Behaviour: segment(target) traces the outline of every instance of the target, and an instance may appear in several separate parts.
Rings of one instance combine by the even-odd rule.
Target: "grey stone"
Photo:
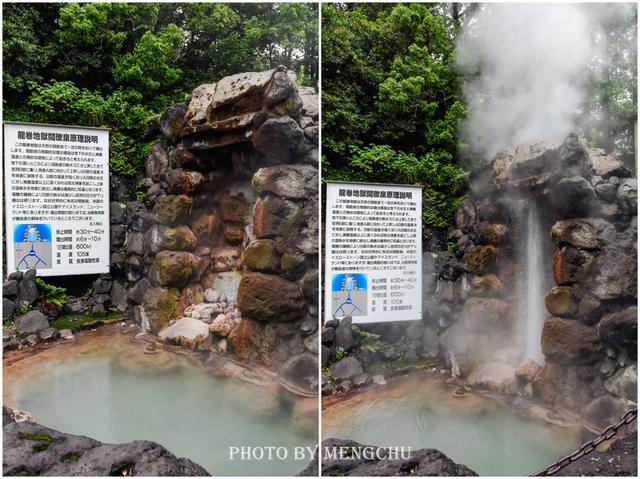
[[[14,280],[19,281],[21,280],[23,276],[23,272],[21,271],[17,271],[8,275],[8,279],[10,280]]]
[[[295,355],[289,358],[278,370],[278,376],[301,389],[314,392],[317,392],[318,378],[318,355],[307,352]]]
[[[127,310],[128,304],[127,298],[128,296],[128,292],[120,281],[115,281],[112,286],[110,294],[110,305],[111,309],[119,312],[123,312]]]
[[[10,320],[13,315],[16,309],[16,307],[15,303],[7,298],[3,298],[3,321]]]
[[[112,225],[110,231],[110,241],[111,247],[118,247],[123,245],[126,239],[126,226],[122,224],[118,224],[116,225]]]
[[[27,270],[23,273],[22,279],[24,280],[31,281],[35,280],[37,272],[36,269],[32,269],[34,268]]]
[[[17,295],[19,282],[16,280],[9,280],[3,283],[3,297],[14,297]]]
[[[94,293],[99,294],[103,294],[108,293],[111,289],[112,285],[112,281],[107,279],[102,278],[98,278],[95,282],[94,285]]]
[[[322,367],[324,367],[328,364],[331,354],[331,352],[329,348],[323,345],[322,345],[320,349],[321,363]]]
[[[346,357],[331,366],[331,370],[333,375],[335,379],[339,381],[341,380],[353,378],[353,377],[363,373],[362,367],[358,360],[352,357]]]
[[[323,440],[321,450],[323,451],[330,450],[338,452],[334,457],[323,457],[321,476],[375,476],[390,477],[410,475],[420,477],[447,476],[478,476],[475,472],[463,465],[456,463],[444,454],[436,449],[412,449],[407,452],[410,458],[406,459],[398,454],[393,457],[389,455],[388,449],[379,445],[364,445],[351,440],[330,438]],[[300,475],[317,475],[312,472],[318,469],[318,462],[316,457]],[[352,450],[364,452],[356,456],[345,453]],[[364,454],[365,450],[371,454]],[[375,455],[370,453],[375,451]]]
[[[550,196],[551,201],[561,216],[566,218],[587,216],[590,212],[595,195],[594,189],[588,181],[581,176],[574,176],[569,178],[563,178],[551,189]]]
[[[38,335],[34,334],[31,334],[27,336],[25,340],[28,345],[32,345],[32,346],[38,343],[39,341]]]
[[[337,348],[341,348],[345,351],[349,351],[354,345],[354,341],[352,329],[352,317],[346,317],[342,318],[338,326],[335,330],[334,345]]]
[[[386,385],[387,383],[383,375],[373,375],[372,380],[373,383],[377,385]]]
[[[258,193],[270,192],[282,197],[290,199],[307,199],[318,194],[318,170],[310,165],[304,165],[296,164],[294,165],[280,165],[262,168],[255,173],[252,180],[252,184]]]
[[[14,329],[3,327],[3,340],[8,340],[12,339],[16,337],[16,333]]]
[[[127,235],[127,243],[126,248],[127,254],[137,254],[143,256],[145,252],[145,248],[144,235],[139,232],[135,232]]]
[[[52,327],[49,327],[45,329],[41,331],[40,330],[39,336],[41,340],[46,341],[51,340],[56,338],[60,335],[59,334],[58,330]]]
[[[210,303],[216,303],[220,300],[221,294],[220,292],[212,288],[209,288],[204,291],[204,300]]]
[[[39,296],[39,291],[37,285],[33,279],[27,279],[26,274],[23,278],[18,287],[17,298],[17,304],[27,304],[32,305],[38,300]]]
[[[302,110],[302,114],[313,119],[318,119],[319,113],[319,98],[317,93],[313,87],[301,86],[297,88],[303,105]]]
[[[319,338],[317,333],[304,337],[304,344],[306,349],[310,352],[316,354],[318,353],[319,344],[318,343]]]
[[[371,382],[371,377],[366,373],[362,373],[362,374],[355,376],[352,380],[353,385],[357,387],[361,387],[366,385]]]
[[[422,354],[428,357],[434,358],[438,356],[439,352],[439,341],[437,333],[433,329],[429,328],[425,328],[422,338]]]
[[[207,470],[185,458],[178,458],[155,442],[138,440],[122,444],[107,444],[82,436],[67,434],[30,422],[11,422],[3,427],[4,446],[3,451],[3,475],[54,476],[118,476],[129,475],[152,476],[208,476]],[[25,437],[39,438],[53,438],[51,443],[35,439],[24,440]],[[33,448],[40,445],[47,446],[35,453]],[[77,459],[69,460],[72,456]]]
[[[340,392],[346,393],[350,392],[353,388],[353,384],[350,380],[346,379],[346,380],[341,381],[337,384],[336,389]]]
[[[27,335],[40,332],[42,330],[49,327],[49,324],[46,316],[39,311],[33,310],[17,318],[15,322],[17,330],[20,335]]]
[[[621,370],[605,381],[604,386],[607,391],[611,394],[637,403],[637,366],[633,364]]]
[[[121,203],[113,200],[110,204],[110,220],[111,224],[122,224],[125,219],[125,206]]]
[[[597,195],[601,197],[605,202],[611,202],[615,200],[618,187],[610,182],[604,182],[595,186],[594,189]]]
[[[627,178],[622,180],[617,191],[617,201],[625,215],[637,215],[637,180],[634,178]]]
[[[152,285],[148,278],[145,277],[138,281],[135,285],[129,289],[128,298],[138,305],[142,304],[146,293],[152,286]]]
[[[169,140],[174,142],[179,139],[181,132],[185,125],[185,119],[186,109],[184,105],[176,105],[168,108],[162,115],[159,122],[160,124],[160,129],[163,135]]]
[[[303,132],[294,119],[288,116],[270,119],[263,123],[257,131],[252,135],[252,141],[254,146],[264,157],[266,163],[272,165],[283,163],[291,163],[300,155],[303,141]]]
[[[153,180],[157,180],[161,174],[166,173],[169,167],[169,159],[166,151],[161,143],[156,143],[152,148],[150,153],[145,162],[145,169],[147,177]]]
[[[61,338],[69,340],[74,338],[74,336],[71,330],[69,329],[63,329],[61,330],[60,331],[60,336]]]

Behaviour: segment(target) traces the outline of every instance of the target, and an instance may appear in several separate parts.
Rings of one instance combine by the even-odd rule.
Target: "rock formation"
[[[177,457],[157,443],[149,441],[137,441],[121,444],[107,444],[82,436],[67,434],[42,426],[33,422],[14,422],[7,409],[3,407],[3,476],[176,476],[211,476],[205,469],[188,459]]]

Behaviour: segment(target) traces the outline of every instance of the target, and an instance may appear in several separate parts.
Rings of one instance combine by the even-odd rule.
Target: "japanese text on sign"
[[[8,271],[36,268],[40,276],[99,273],[109,272],[109,130],[49,125],[4,123],[5,144],[4,149],[5,204]]]
[[[327,183],[327,192],[325,259],[325,319],[350,315],[355,323],[416,320],[422,317],[421,230],[422,192],[419,187],[376,184],[340,183]]]

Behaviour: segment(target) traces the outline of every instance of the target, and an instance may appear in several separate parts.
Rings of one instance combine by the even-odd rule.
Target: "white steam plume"
[[[576,4],[492,4],[483,6],[459,37],[457,47],[458,66],[465,75],[476,73],[466,84],[465,95],[471,113],[462,126],[462,138],[472,151],[489,159],[504,148],[539,141],[558,143],[576,127],[576,114],[584,99],[589,62],[593,52],[590,23],[583,6]]]

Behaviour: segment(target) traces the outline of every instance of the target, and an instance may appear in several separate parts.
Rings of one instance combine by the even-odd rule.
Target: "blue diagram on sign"
[[[368,291],[367,286],[367,275],[359,273],[345,273],[343,274],[334,274],[332,280],[332,308],[334,317],[349,316],[361,316],[367,314],[367,295]]]
[[[14,227],[13,237],[14,241],[14,257],[16,266],[18,270],[33,268],[51,268],[52,258],[52,234],[51,225],[47,224],[19,224]]]

